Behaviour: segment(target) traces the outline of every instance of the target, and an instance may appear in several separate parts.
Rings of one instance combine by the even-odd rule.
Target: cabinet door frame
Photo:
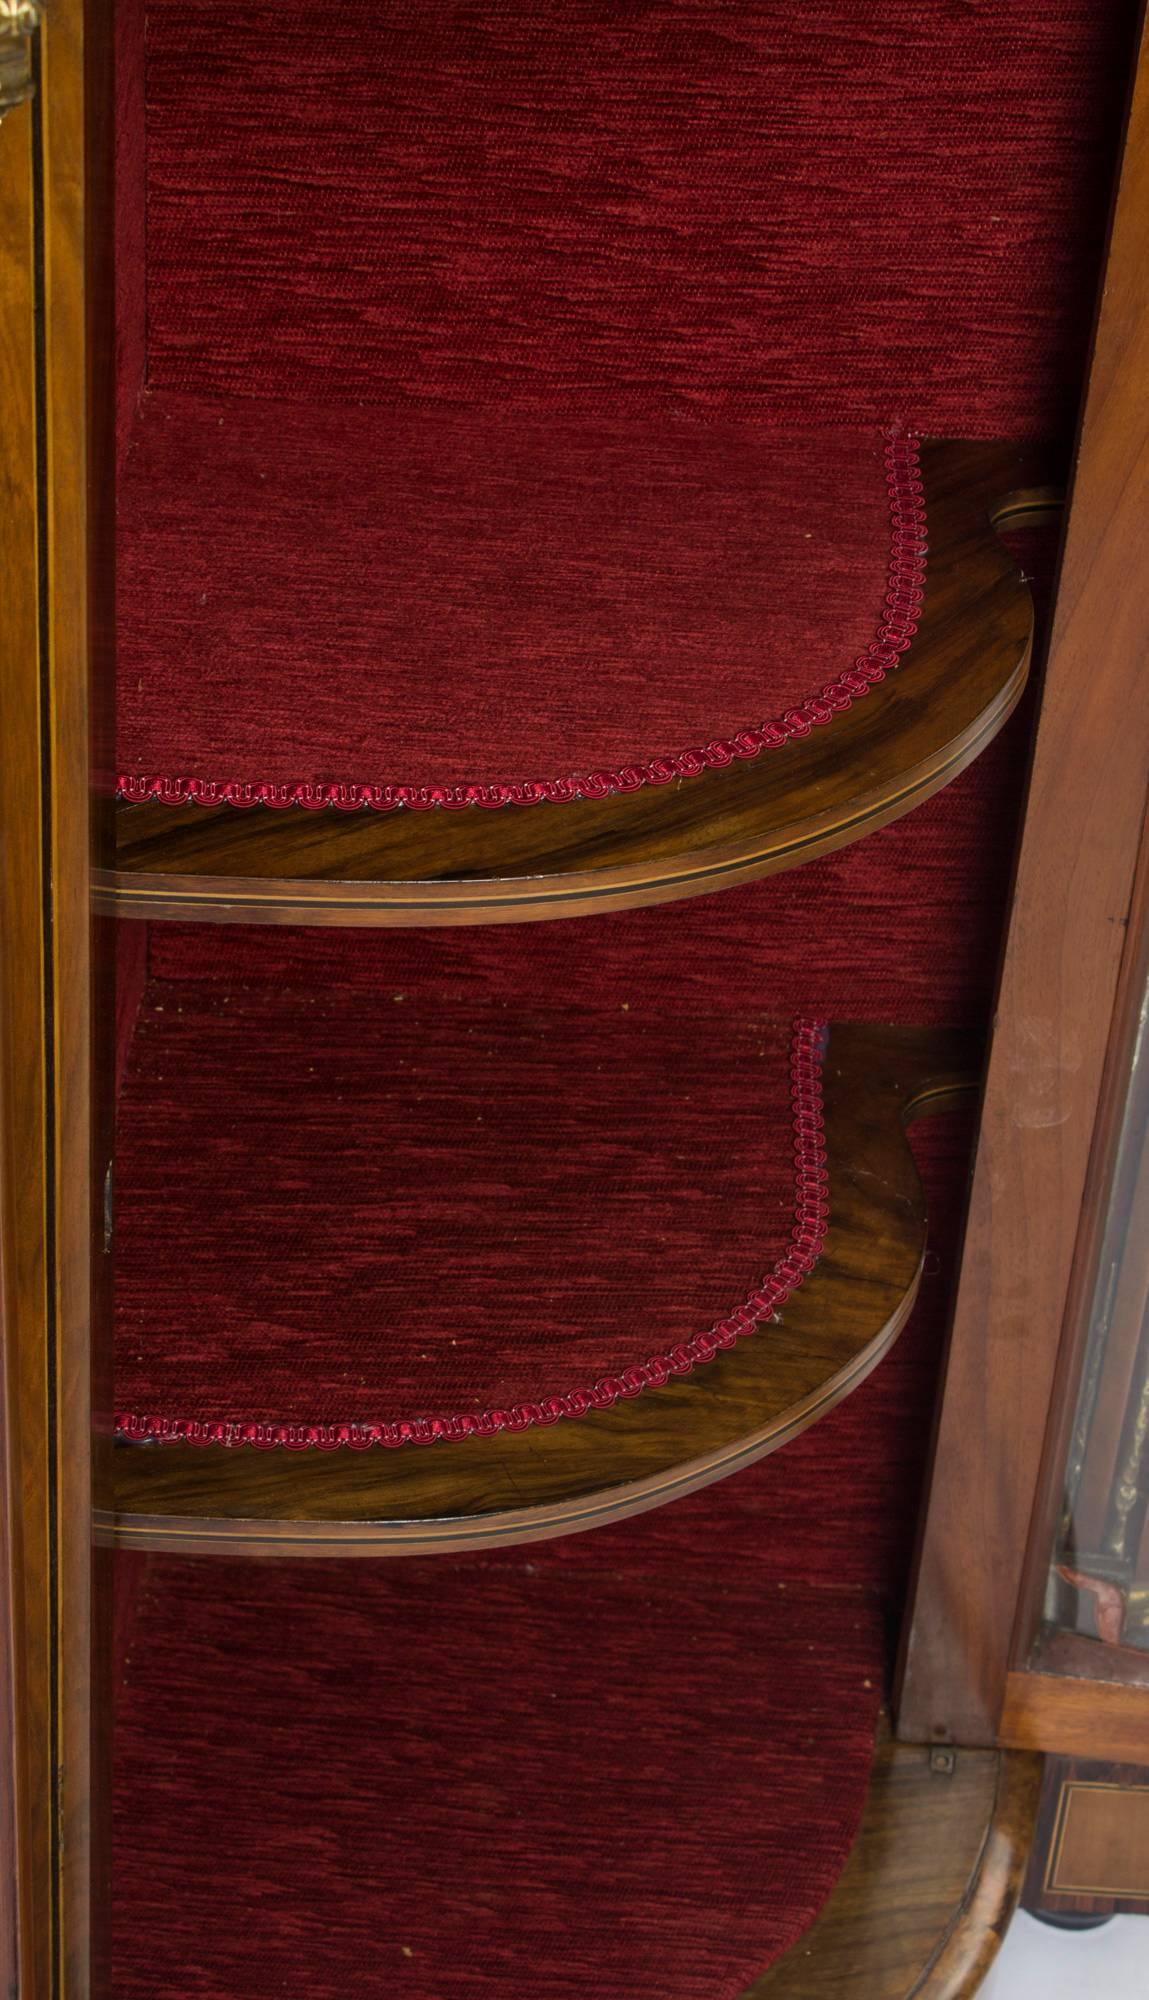
[[[91,673],[95,524],[102,511],[92,495],[93,440],[100,434],[86,324],[93,241],[88,219],[103,195],[101,165],[84,106],[94,102],[83,0],[52,0],[49,21],[24,36],[33,95],[9,108],[0,125],[0,529],[4,544],[4,609],[0,632],[0,1297],[3,1329],[4,1575],[0,1684],[6,1698],[0,1764],[0,1988],[29,2000],[83,2000],[106,1989],[92,1909],[105,1918],[106,1895],[92,1893],[94,1858],[106,1862],[93,1776],[107,1760],[93,1751],[93,1718],[108,1711],[91,1693],[98,1676],[95,1605],[107,1599],[93,1556],[93,1323],[101,1297],[102,1171],[97,1155],[108,1130],[92,1083],[103,1067],[93,1048]],[[18,53],[8,32],[6,72]]]
[[[1021,1654],[1027,1547],[1049,1510],[1041,1476],[1048,1435],[1070,1388],[1074,1275],[1096,1224],[1098,1177],[1088,1178],[1095,1137],[1103,1144],[1104,1081],[1112,1028],[1122,1006],[1122,975],[1149,789],[1149,594],[1144,579],[1149,533],[1149,33],[1143,22],[1069,503],[1046,675],[987,1071],[967,1226],[915,1575],[904,1629],[897,1701],[898,1731],[904,1739],[988,1746],[1001,1738],[1008,1683]],[[1149,1707],[1142,1725],[1149,1759]]]

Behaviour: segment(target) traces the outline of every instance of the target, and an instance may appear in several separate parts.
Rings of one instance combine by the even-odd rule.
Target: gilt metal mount
[[[31,38],[41,24],[42,8],[38,0],[0,0],[0,118],[30,97],[33,91]]]

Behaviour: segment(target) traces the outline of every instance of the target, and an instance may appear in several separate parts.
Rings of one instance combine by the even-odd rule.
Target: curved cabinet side
[[[911,809],[957,777],[1001,728],[1024,690],[1034,623],[1029,593],[993,528],[1056,504],[1032,456],[998,445],[930,442],[921,453],[931,554],[919,630],[899,669],[824,727],[755,758],[673,784],[565,806],[391,813],[119,805],[116,867],[97,878],[98,905],[123,916],[276,923],[415,925],[518,921],[573,916],[702,894],[795,866],[860,838]]]

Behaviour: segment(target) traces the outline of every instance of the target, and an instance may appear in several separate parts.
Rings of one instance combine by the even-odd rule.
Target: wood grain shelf
[[[775,1451],[839,1402],[874,1369],[903,1326],[917,1294],[927,1227],[921,1187],[905,1136],[905,1124],[968,1089],[978,1070],[978,1052],[964,1035],[852,1025],[831,1027],[823,1071],[831,1224],[818,1265],[776,1319],[693,1373],[605,1410],[545,1428],[393,1449],[310,1451],[120,1441],[114,1448],[115,1510],[100,1517],[99,1533],[123,1546],[193,1553],[376,1556],[433,1552],[519,1541],[585,1529],[668,1502]]]
[[[1003,1940],[1018,1900],[1037,1815],[1042,1761],[1038,1756],[989,1750],[938,1751],[892,1741],[887,1727],[881,1732],[861,1827],[845,1869],[816,1922],[745,1994],[742,2000],[821,2000],[830,1994],[864,1995],[866,2000],[969,2000],[979,1990]]]
[[[958,776],[1000,729],[1020,697],[1029,664],[1033,620],[1028,590],[994,530],[1034,518],[1059,502],[1045,468],[1016,447],[934,441],[921,450],[931,557],[917,635],[897,671],[830,722],[777,750],[668,785],[563,805],[484,811],[375,812],[122,804],[116,808],[116,865],[96,877],[97,906],[123,916],[273,923],[415,925],[516,921],[577,915],[700,894],[788,868],[857,839],[911,809]]]

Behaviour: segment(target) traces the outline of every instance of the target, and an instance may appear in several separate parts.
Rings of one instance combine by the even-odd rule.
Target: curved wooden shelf
[[[1020,1894],[1037,1815],[1042,1760],[1037,1756],[967,1749],[943,1753],[949,1762],[938,1771],[930,1748],[894,1742],[884,1728],[878,1747],[861,1827],[843,1874],[812,1928],[747,1991],[742,2000],[816,2000],[833,1993],[865,1995],[865,2000],[969,2000],[979,1990],[1003,1940]]]
[[[585,1529],[665,1503],[774,1451],[842,1400],[874,1368],[902,1328],[917,1292],[927,1226],[921,1188],[903,1130],[907,1122],[969,1085],[977,1054],[963,1036],[845,1024],[832,1028],[823,1072],[831,1209],[830,1230],[817,1268],[775,1321],[692,1374],[603,1411],[543,1429],[391,1450],[325,1452],[121,1443],[114,1448],[115,1515],[100,1520],[100,1532],[126,1546],[196,1553],[375,1556],[442,1551],[526,1540]]]
[[[930,442],[921,451],[930,541],[929,572],[918,635],[898,670],[832,723],[781,749],[672,785],[563,806],[389,814],[122,805],[116,808],[116,866],[96,878],[97,905],[118,915],[220,921],[378,925],[476,923],[570,916],[700,894],[788,868],[857,839],[912,808],[953,779],[1002,727],[1024,688],[1033,631],[1030,595],[993,530],[1058,502],[1031,457],[1011,446]]]

